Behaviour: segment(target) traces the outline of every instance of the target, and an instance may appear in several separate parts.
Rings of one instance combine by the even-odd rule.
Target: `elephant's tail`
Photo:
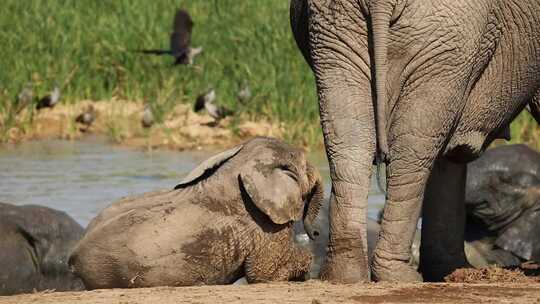
[[[387,62],[388,36],[393,10],[393,5],[388,1],[372,1],[370,8],[373,38],[373,49],[374,59],[375,77],[375,93],[376,97],[375,108],[376,135],[377,143],[376,162],[379,167],[382,162],[387,162],[388,151],[387,132],[387,112],[388,96],[386,88],[388,66]]]

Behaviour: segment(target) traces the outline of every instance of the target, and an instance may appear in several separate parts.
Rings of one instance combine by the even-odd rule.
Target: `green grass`
[[[228,0],[206,1],[202,0],[184,1],[161,0],[155,1],[135,0],[93,0],[75,1],[5,0],[0,11],[0,50],[0,111],[6,113],[20,90],[27,82],[32,81],[37,95],[45,94],[55,81],[63,85],[63,102],[76,102],[83,99],[106,100],[114,96],[131,100],[144,100],[153,103],[152,107],[162,113],[177,102],[192,102],[199,93],[212,86],[216,89],[220,103],[257,117],[268,117],[298,128],[287,133],[288,141],[312,143],[321,141],[318,120],[318,111],[313,77],[294,43],[289,25],[288,0]],[[175,11],[182,6],[189,11],[195,23],[192,40],[193,47],[203,46],[204,52],[195,59],[195,66],[172,66],[173,58],[143,55],[131,51],[146,48],[167,48]],[[245,106],[237,103],[235,97],[242,81],[248,81],[254,98]]]
[[[0,129],[5,130],[16,121],[9,109],[19,91],[27,82],[32,81],[37,95],[46,94],[55,81],[63,85],[63,102],[76,102],[81,99],[106,100],[114,96],[131,100],[144,100],[150,103],[159,121],[177,102],[190,103],[201,92],[212,86],[216,89],[220,103],[255,117],[264,117],[286,123],[286,139],[299,144],[319,145],[322,141],[318,118],[318,111],[313,77],[295,45],[290,31],[288,0],[186,0],[182,1],[164,0],[149,1],[144,0],[3,0],[0,16],[0,112],[4,118],[0,123]],[[175,9],[183,6],[192,14],[195,24],[191,45],[204,47],[203,54],[196,58],[196,66],[172,66],[173,58],[141,55],[131,51],[146,48],[167,48]],[[523,113],[512,126],[513,142],[526,142],[538,148],[539,140],[535,121]],[[246,106],[237,103],[235,97],[242,81],[248,81],[254,97]]]
[[[538,124],[534,119],[527,111],[523,111],[513,122],[511,125],[511,137],[510,144],[525,143],[535,149],[540,150],[540,128]]]

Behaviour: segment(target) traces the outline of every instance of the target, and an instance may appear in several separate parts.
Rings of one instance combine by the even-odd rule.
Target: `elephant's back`
[[[516,219],[523,211],[536,202],[540,186],[540,154],[524,145],[508,145],[487,150],[480,158],[468,165],[467,180],[465,199],[468,210],[468,233],[481,233],[486,227],[491,231],[498,231]]]
[[[540,154],[534,150],[523,144],[516,144],[514,145],[507,145],[489,149],[479,158],[471,163],[468,168],[471,174],[476,174],[477,171],[480,174],[487,172],[508,171],[520,173],[524,173],[533,175],[540,176]]]
[[[485,196],[496,187],[502,183],[516,187],[528,187],[540,184],[540,154],[523,144],[510,145],[489,149],[478,159],[468,164],[466,192],[467,197],[466,201],[471,202],[485,200]]]
[[[166,202],[152,206],[128,210],[109,218],[87,231],[85,235],[74,251],[70,262],[82,278],[87,288],[136,287],[167,285],[181,285],[177,278],[184,277],[185,257],[182,246],[197,238],[200,231],[215,221],[212,214],[204,208],[187,202]]]
[[[86,231],[90,231],[117,216],[133,209],[148,208],[161,205],[165,202],[170,202],[174,200],[176,195],[173,191],[162,190],[160,191],[154,191],[142,194],[142,195],[127,196],[113,203],[99,213],[95,218],[91,220],[86,229]]]
[[[128,242],[127,247],[133,252],[137,252],[136,261],[145,272],[138,277],[137,287],[146,287],[159,285],[176,286],[185,286],[205,284],[223,284],[228,283],[239,277],[238,271],[243,263],[242,255],[239,251],[242,247],[232,235],[239,234],[236,230],[240,228],[233,225],[239,221],[235,216],[226,216],[212,211],[201,205],[188,202],[174,209],[169,208],[153,211],[159,214],[150,220],[144,228],[138,229]]]
[[[16,224],[11,221],[7,218],[2,218],[0,221],[0,260],[3,264],[0,274],[0,295],[9,295],[24,292],[30,292],[38,283],[40,276],[34,262],[37,258],[31,246],[21,233]]]

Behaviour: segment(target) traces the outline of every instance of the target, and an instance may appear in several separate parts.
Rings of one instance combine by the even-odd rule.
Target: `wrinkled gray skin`
[[[79,290],[83,289],[82,282],[70,272],[67,262],[69,253],[78,240],[82,237],[83,228],[65,213],[45,207],[32,205],[17,206],[0,202],[0,295],[9,295],[49,289],[53,289],[58,291]]]
[[[466,238],[468,242],[485,243],[497,250],[493,258],[498,260],[498,264],[509,265],[516,265],[525,260],[531,260],[540,261],[540,154],[524,145],[510,145],[490,149],[481,157],[468,165],[468,174],[466,192],[467,223]]]
[[[70,258],[70,264],[89,289],[161,286],[183,286],[207,284],[230,284],[245,275],[250,283],[269,281],[306,279],[312,262],[312,257],[308,249],[295,246],[293,239],[293,221],[302,219],[309,235],[313,236],[312,222],[317,215],[323,196],[322,182],[318,171],[307,162],[303,152],[275,139],[265,138],[256,138],[244,144],[223,152],[207,160],[194,170],[173,191],[159,191],[120,200],[104,210],[90,223],[84,236]]]
[[[370,277],[367,255],[366,226],[367,196],[369,192],[372,162],[386,162],[387,196],[380,234],[371,267],[373,279],[380,281],[440,280],[456,268],[468,265],[463,250],[465,208],[463,203],[467,162],[474,159],[497,137],[505,137],[507,126],[526,105],[537,106],[540,76],[540,0],[435,0],[431,1],[411,0],[291,0],[291,22],[293,33],[299,48],[314,72],[319,100],[321,121],[330,168],[332,183],[330,215],[330,235],[328,257],[321,275],[323,279],[339,282],[369,281]],[[410,249],[422,205],[424,215],[421,265],[422,277],[410,264]],[[455,229],[442,229],[439,222],[444,222]],[[452,181],[440,189],[441,181]]]
[[[494,245],[495,239],[491,237],[486,237],[486,232],[485,227],[473,226],[468,225],[467,228],[466,240],[464,244],[465,254],[468,261],[471,265],[478,268],[487,267],[491,265],[508,266],[514,266],[518,265],[523,261],[509,251],[498,248]],[[328,200],[326,200],[319,213],[316,224],[320,232],[319,237],[309,243],[299,224],[296,226],[297,236],[297,242],[310,249],[313,254],[313,263],[310,275],[311,279],[319,277],[321,267],[324,263],[326,258],[329,233],[328,218]],[[380,217],[376,220],[368,218],[367,225],[368,259],[372,259],[374,250],[380,229]],[[409,264],[416,268],[419,264],[421,237],[421,231],[417,230],[414,237],[411,252],[412,258]],[[476,236],[482,236],[478,240]]]
[[[522,144],[501,146],[487,150],[482,156],[467,165],[467,176],[465,200],[467,221],[466,221],[464,249],[467,260],[471,265],[478,268],[496,264],[503,267],[510,266],[517,266],[528,260],[540,261],[540,153]],[[328,200],[325,199],[315,223],[321,235],[308,245],[314,254],[314,266],[310,277],[317,277],[320,266],[324,263],[329,232],[328,213]],[[371,260],[380,228],[379,224],[381,217],[376,221],[368,218],[367,226],[368,256]],[[418,268],[421,242],[419,231],[416,232],[412,247],[412,265]]]
[[[489,265],[510,266],[516,266],[527,260],[540,261],[540,154],[525,145],[508,145],[489,149],[478,159],[468,164],[465,198],[466,209],[465,252],[468,262],[475,267],[485,267]],[[414,239],[413,248],[414,265],[419,262],[419,253],[420,239]],[[446,222],[440,222],[441,226],[448,227]]]

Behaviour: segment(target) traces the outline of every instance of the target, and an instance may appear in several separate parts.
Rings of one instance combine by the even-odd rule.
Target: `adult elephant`
[[[422,1],[418,0],[291,0],[291,22],[295,40],[315,75],[319,100],[321,121],[332,179],[332,192],[330,216],[331,229],[327,260],[321,275],[323,279],[340,282],[367,281],[370,276],[367,257],[366,226],[366,208],[373,162],[386,163],[387,195],[380,236],[374,255],[371,272],[376,281],[418,281],[423,278],[409,264],[411,243],[424,200],[422,256],[420,269],[425,280],[439,280],[456,268],[468,265],[463,250],[464,205],[463,201],[467,162],[477,157],[494,139],[503,135],[509,124],[528,102],[534,108],[538,103],[540,74],[540,0],[481,0],[477,1],[445,0]],[[443,187],[435,187],[442,180],[450,181]],[[442,221],[448,224],[444,228],[435,224]]]
[[[83,289],[82,281],[76,277],[70,272],[67,262],[69,253],[77,241],[82,237],[83,228],[69,216],[66,213],[42,206],[31,205],[17,206],[0,202],[0,295],[8,295],[42,290],[53,289],[58,291],[75,290]]]

